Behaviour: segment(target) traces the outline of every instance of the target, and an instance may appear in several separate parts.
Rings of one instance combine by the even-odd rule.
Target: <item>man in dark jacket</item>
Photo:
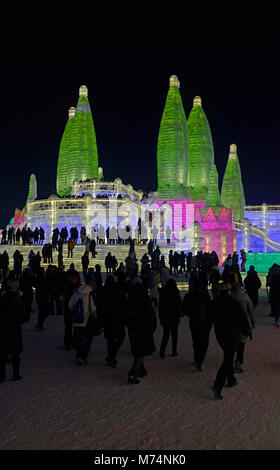
[[[231,297],[231,284],[225,283],[221,283],[219,286],[219,295],[210,303],[210,312],[214,326],[216,338],[224,353],[224,359],[218,371],[213,388],[212,389],[215,394],[216,399],[221,400],[222,398],[221,391],[227,379],[228,386],[232,387],[237,384],[236,378],[234,376],[233,359],[241,339],[241,335],[247,336],[251,336],[251,329],[246,315],[239,302]]]

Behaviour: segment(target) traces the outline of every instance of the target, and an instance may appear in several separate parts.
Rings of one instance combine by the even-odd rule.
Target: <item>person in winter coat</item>
[[[231,297],[235,299],[239,302],[245,313],[252,329],[256,328],[255,327],[255,317],[253,312],[252,303],[249,297],[246,292],[241,288],[241,284],[237,283],[232,285],[232,290]],[[244,369],[240,368],[244,361],[245,344],[248,338],[247,336],[242,335],[237,351],[234,369],[236,373],[242,373]]]
[[[231,285],[228,283],[221,283],[219,287],[219,294],[215,299],[211,301],[209,309],[217,341],[223,351],[224,355],[223,361],[217,373],[214,385],[212,388],[216,399],[220,400],[223,398],[221,392],[226,381],[227,381],[229,388],[238,384],[234,375],[234,369],[233,364],[234,356],[238,348],[241,339],[241,335],[250,336],[251,332],[250,326],[246,315],[239,302],[231,297]]]
[[[255,309],[258,304],[258,291],[261,287],[261,282],[258,276],[254,266],[251,265],[248,272],[247,271],[247,276],[244,280],[244,285],[245,289],[253,304],[253,309],[254,307]]]
[[[202,286],[198,276],[193,282],[193,287],[191,292],[185,294],[183,301],[183,311],[189,318],[189,326],[191,331],[193,346],[194,362],[193,366],[195,371],[201,371],[203,362],[205,358],[209,343],[209,337],[212,324],[211,317],[209,313],[209,308],[211,299],[209,293],[201,287]]]
[[[108,365],[114,368],[117,364],[116,356],[124,340],[125,336],[124,310],[125,304],[125,298],[122,291],[117,284],[113,276],[108,276],[104,285],[98,293],[96,302],[97,306],[97,313],[104,331],[104,336],[107,341],[107,354],[106,361]]]
[[[0,333],[0,383],[4,382],[6,378],[6,370],[7,356],[10,355],[12,359],[13,375],[12,381],[16,381],[22,378],[19,374],[20,372],[20,356],[23,352],[22,331],[22,325],[25,316],[23,300],[21,291],[19,289],[19,282],[15,280],[8,280],[5,293],[0,300],[0,320],[1,324]]]
[[[131,347],[131,351],[134,357],[133,364],[128,374],[128,383],[133,384],[139,384],[138,377],[143,377],[148,374],[144,364],[144,357],[153,354],[155,347],[153,334],[156,329],[157,320],[155,312],[152,306],[151,300],[143,288],[141,282],[137,282],[128,289],[128,297],[125,318],[125,322],[128,329],[129,338]]]
[[[180,317],[182,314],[182,302],[179,291],[177,287],[176,281],[173,279],[169,279],[166,284],[164,288],[159,288],[159,317],[160,323],[163,328],[163,334],[160,349],[160,357],[165,359],[165,350],[169,340],[170,332],[172,339],[172,356],[177,356],[177,350],[178,328],[180,321]]]
[[[87,283],[82,285],[76,289],[71,298],[68,305],[69,309],[74,313],[78,302],[79,304],[80,302],[83,313],[83,320],[79,322],[73,318],[73,323],[75,340],[76,352],[76,360],[79,365],[87,364],[88,363],[87,359],[90,349],[93,337],[91,326],[90,317],[92,316],[96,317],[96,307],[93,298],[92,293],[94,286],[94,281],[87,278]]]

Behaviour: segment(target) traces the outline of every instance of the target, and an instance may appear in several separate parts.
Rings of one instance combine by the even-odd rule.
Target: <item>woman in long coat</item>
[[[180,321],[180,317],[182,314],[182,302],[179,291],[177,287],[176,281],[173,279],[169,279],[166,284],[164,288],[159,288],[159,317],[160,323],[163,327],[163,335],[161,344],[160,349],[160,357],[163,358],[165,357],[165,350],[169,340],[170,332],[172,337],[172,355],[175,356],[177,355],[177,350],[178,328]]]
[[[126,312],[126,325],[128,329],[129,338],[131,347],[131,351],[134,357],[134,362],[128,374],[128,383],[135,384],[139,383],[138,377],[146,376],[147,372],[144,366],[144,357],[150,355],[155,351],[155,347],[153,334],[156,329],[157,320],[155,312],[152,306],[151,299],[146,293],[141,283],[138,282],[129,288]]]

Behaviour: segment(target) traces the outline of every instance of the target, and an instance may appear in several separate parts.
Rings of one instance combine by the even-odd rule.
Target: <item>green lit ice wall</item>
[[[221,194],[222,202],[224,206],[233,208],[234,218],[236,220],[243,220],[244,216],[245,196],[242,181],[241,172],[238,158],[236,145],[232,144],[230,147],[230,152],[224,176],[222,186],[222,190]]]
[[[179,90],[180,85],[177,77],[173,75],[170,79],[170,85],[161,121],[158,139],[157,150],[158,191],[159,197],[171,200],[183,198],[187,198],[187,188],[188,166],[189,161],[188,140],[187,122]]]
[[[71,140],[71,133],[73,121],[75,114],[75,108],[71,107],[69,110],[69,117],[61,140],[59,152],[57,171],[57,194],[61,197],[65,196],[69,196],[71,193],[72,183],[69,187],[68,183],[69,161],[69,152]]]
[[[208,190],[208,185],[210,174],[214,160],[214,151],[210,127],[207,118],[201,105],[201,98],[197,96],[194,99],[194,104],[187,121],[189,141],[189,150],[190,154],[189,159],[189,177],[188,184],[190,187],[193,201],[206,201]]]
[[[222,202],[218,184],[218,174],[215,163],[214,165],[213,163],[212,168],[210,174],[208,192],[205,207],[222,207]]]

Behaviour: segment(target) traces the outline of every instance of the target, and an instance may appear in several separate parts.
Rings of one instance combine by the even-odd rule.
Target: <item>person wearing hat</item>
[[[24,306],[22,293],[19,289],[19,281],[10,279],[7,283],[5,293],[0,301],[0,320],[1,324],[0,333],[0,383],[4,382],[6,378],[6,370],[7,356],[10,355],[12,359],[13,375],[12,381],[16,381],[22,378],[19,374],[20,366],[20,356],[23,352],[22,331],[22,326],[21,326],[25,319],[24,314]]]
[[[251,332],[250,326],[246,315],[239,302],[235,299],[231,297],[231,284],[223,282],[219,284],[219,295],[211,301],[209,309],[212,321],[214,325],[215,335],[218,342],[223,351],[224,356],[223,361],[217,373],[213,388],[212,389],[217,400],[221,400],[223,398],[221,392],[227,380],[229,388],[238,384],[234,375],[233,360],[241,339],[241,335],[250,336]]]

